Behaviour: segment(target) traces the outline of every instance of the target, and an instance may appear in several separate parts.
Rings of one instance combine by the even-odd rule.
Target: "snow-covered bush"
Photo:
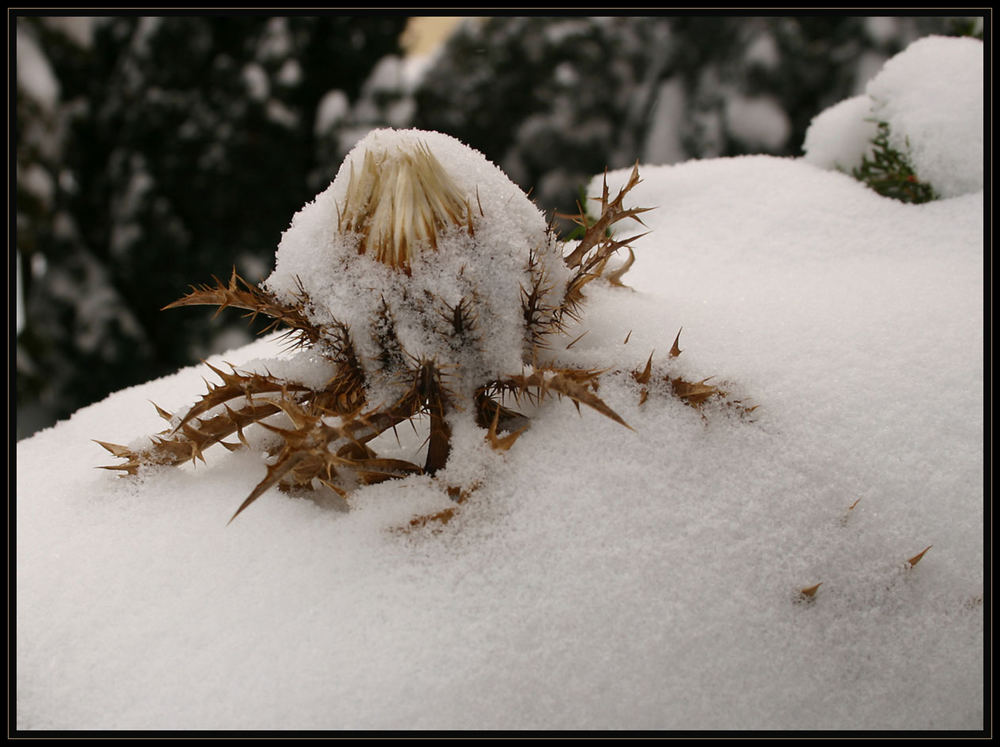
[[[975,39],[932,36],[920,39],[887,62],[879,73],[868,83],[865,94],[847,99],[816,116],[807,132],[804,145],[805,160],[818,166],[850,172],[883,193],[901,197],[900,186],[907,182],[927,185],[938,197],[949,198],[983,189],[983,43]]]

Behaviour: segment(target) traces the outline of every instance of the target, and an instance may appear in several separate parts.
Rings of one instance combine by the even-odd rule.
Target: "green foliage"
[[[852,170],[852,175],[881,195],[909,203],[924,203],[936,199],[936,195],[930,185],[919,181],[911,165],[903,154],[889,145],[889,125],[884,122],[878,122],[878,134],[872,139],[873,149],[872,158],[864,156],[861,166]]]

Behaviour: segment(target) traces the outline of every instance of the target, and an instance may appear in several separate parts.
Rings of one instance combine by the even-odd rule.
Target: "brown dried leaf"
[[[321,330],[309,320],[304,311],[307,299],[303,290],[299,301],[296,305],[290,306],[280,301],[274,296],[252,285],[238,275],[234,266],[228,286],[214,276],[215,286],[205,284],[198,286],[191,286],[191,291],[183,297],[165,306],[162,310],[199,305],[209,305],[218,306],[216,315],[229,306],[251,312],[247,315],[252,321],[260,313],[274,320],[262,332],[270,331],[279,325],[284,325],[303,336],[304,341],[313,344],[321,338]]]
[[[566,396],[576,404],[585,404],[631,430],[630,426],[613,410],[591,390],[590,386],[596,384],[600,371],[587,371],[571,369],[559,369],[548,368],[536,370],[528,376],[523,375],[511,377],[506,381],[516,391],[528,394],[534,389],[537,397],[541,398],[552,392]]]
[[[459,510],[455,507],[451,507],[431,515],[427,515],[416,517],[410,521],[407,528],[402,531],[407,531],[425,526],[430,523],[435,522],[443,525],[448,523]]]

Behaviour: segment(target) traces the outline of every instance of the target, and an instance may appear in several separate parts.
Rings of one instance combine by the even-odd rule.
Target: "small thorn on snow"
[[[799,593],[806,599],[813,599],[815,596],[818,588],[822,585],[823,581],[812,586],[801,589]]]
[[[912,557],[907,560],[907,566],[911,568],[917,564],[922,558],[929,549],[931,549],[932,545],[926,548],[919,553]]]
[[[682,352],[679,348],[679,339],[682,329],[682,326],[679,330],[671,348],[669,352],[669,357],[673,358],[679,356]]]

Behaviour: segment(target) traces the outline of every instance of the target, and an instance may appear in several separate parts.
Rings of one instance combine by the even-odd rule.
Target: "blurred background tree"
[[[16,24],[16,270],[21,286],[16,353],[17,436],[21,438],[122,387],[160,376],[251,339],[237,314],[159,313],[191,284],[228,274],[232,266],[253,283],[270,273],[275,246],[294,213],[329,183],[346,152],[374,126],[417,127],[455,134],[502,167],[545,211],[573,212],[579,189],[595,173],[639,161],[657,163],[750,153],[798,156],[809,120],[826,107],[859,92],[886,59],[928,33],[968,33],[970,19],[881,17],[472,18],[463,20],[445,44],[429,56],[405,56],[401,41],[406,16],[196,16],[79,18],[20,15]]]
[[[405,17],[271,17],[243,16],[72,19],[18,18],[17,181],[18,252],[23,271],[24,324],[17,341],[18,435],[24,435],[122,387],[165,374],[205,356],[250,340],[238,317],[160,313],[159,308],[182,295],[189,284],[228,274],[233,264],[249,281],[260,281],[270,270],[275,246],[293,214],[316,194],[317,141],[314,124],[321,99],[333,90],[353,102],[372,68],[384,56],[398,50]]]
[[[417,92],[414,126],[448,132],[484,152],[545,207],[572,213],[580,186],[605,168],[620,168],[639,161],[658,164],[752,153],[798,156],[810,119],[830,105],[858,93],[886,60],[917,38],[932,33],[961,33],[963,19],[824,16],[722,17],[503,18],[477,19],[464,23],[423,78]]]

